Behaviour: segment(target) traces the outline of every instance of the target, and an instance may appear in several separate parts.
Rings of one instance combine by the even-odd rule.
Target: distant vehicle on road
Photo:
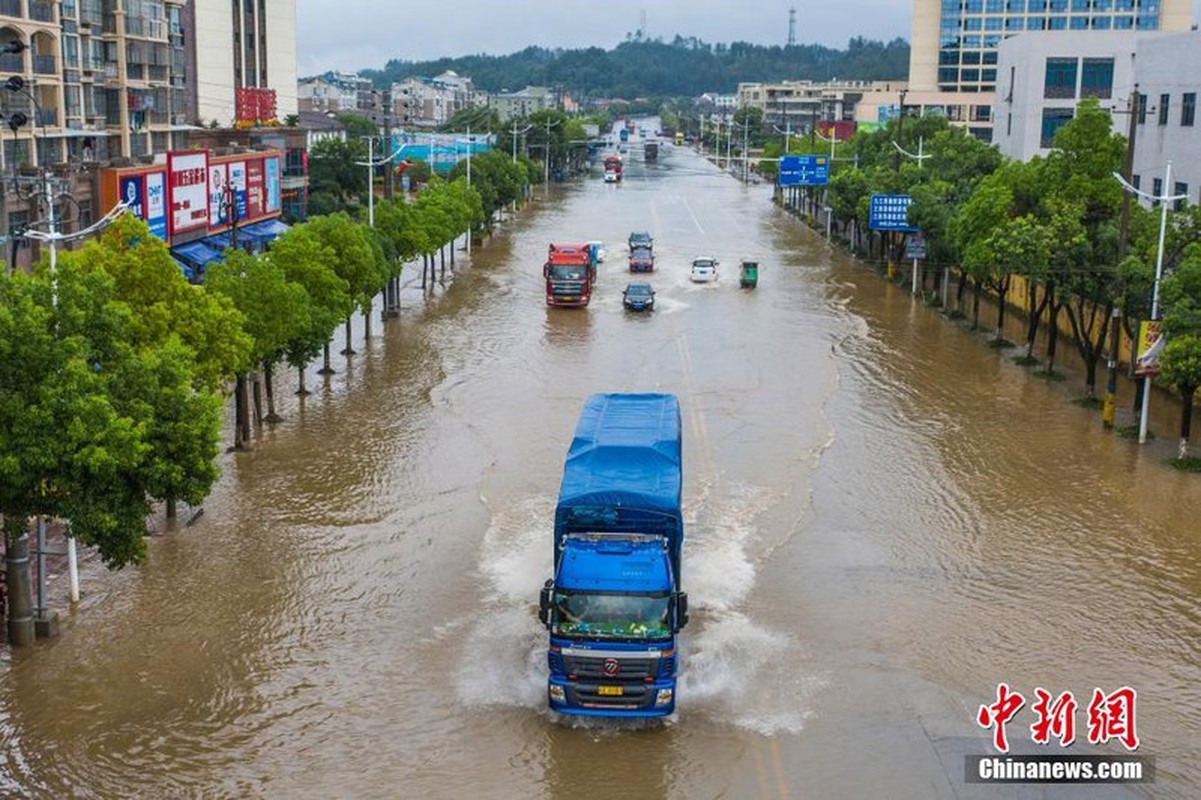
[[[652,272],[654,269],[655,258],[653,252],[649,247],[637,246],[631,252],[628,260],[630,272]]]
[[[623,292],[623,305],[627,310],[636,311],[651,311],[654,307],[655,293],[651,284],[644,282],[630,282]]]
[[[717,267],[719,262],[715,258],[709,257],[698,257],[693,260],[690,275],[691,281],[699,283],[716,281],[718,277]]]
[[[627,244],[631,251],[637,248],[642,247],[648,249],[653,249],[654,240],[652,235],[646,231],[634,231],[629,236]]]

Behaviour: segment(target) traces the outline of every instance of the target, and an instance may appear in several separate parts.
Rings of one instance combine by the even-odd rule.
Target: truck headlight
[[[670,705],[673,700],[673,689],[671,688],[658,689],[655,703],[656,707],[660,707]]]
[[[566,702],[565,690],[563,686],[555,684],[549,684],[549,694],[551,702],[562,703]]]

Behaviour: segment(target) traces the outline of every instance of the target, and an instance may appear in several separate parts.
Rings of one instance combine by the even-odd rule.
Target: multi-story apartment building
[[[763,111],[765,122],[796,131],[807,130],[821,122],[838,122],[855,120],[855,108],[866,95],[895,92],[905,88],[905,82],[839,81],[819,82],[803,80],[772,83],[739,83],[737,91],[737,107],[742,108],[757,108]]]
[[[222,126],[282,119],[297,112],[296,27],[296,0],[187,0],[184,28],[193,34],[188,40],[188,117],[190,121]],[[267,105],[273,99],[274,109]]]
[[[412,77],[392,85],[391,96],[394,118],[401,127],[434,127],[444,124],[459,111],[475,104],[477,100],[470,78],[465,78],[452,71],[448,71],[432,78]]]
[[[182,88],[185,79],[181,14],[185,0],[64,0],[58,4],[41,0],[0,0],[0,44],[19,43],[25,51],[0,55],[0,75],[21,77],[24,88],[6,92],[6,109],[26,113],[31,124],[15,131],[12,142],[5,142],[3,164],[28,166],[99,161],[111,156],[135,156],[170,147],[186,116]]]
[[[345,91],[343,87],[322,76],[301,78],[298,82],[297,99],[299,112],[336,113],[357,108],[357,93]]]
[[[925,93],[948,92],[977,96],[963,101],[966,106],[993,106],[998,82],[998,47],[1005,38],[1033,31],[1065,31],[1094,32],[1122,30],[1185,32],[1192,24],[1191,0],[914,0],[909,81],[914,101],[921,102]],[[972,131],[985,138],[991,137],[990,126],[976,124]]]

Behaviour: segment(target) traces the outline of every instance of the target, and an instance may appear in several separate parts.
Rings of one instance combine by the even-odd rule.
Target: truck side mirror
[[[543,587],[540,591],[539,602],[539,618],[545,626],[550,627],[551,593],[553,586],[553,580],[548,579]]]
[[[678,629],[684,628],[687,624],[689,620],[688,605],[688,598],[686,592],[681,591],[677,595],[677,611]]]

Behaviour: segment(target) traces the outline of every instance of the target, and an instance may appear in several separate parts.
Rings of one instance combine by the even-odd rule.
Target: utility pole
[[[384,114],[383,146],[380,152],[387,152],[391,147],[391,124],[393,97],[390,84],[385,93]],[[385,199],[392,199],[394,192],[392,176],[392,169],[385,169],[383,190]]]
[[[899,92],[900,99],[900,103],[898,111],[898,119],[897,140],[900,141],[903,133],[904,107],[905,100],[908,90],[904,89]],[[900,167],[900,153],[899,149],[894,158],[894,171],[899,173]]]
[[[1120,340],[1121,311],[1115,307],[1112,312],[1110,322],[1111,327],[1110,336],[1111,340],[1110,353],[1107,365],[1107,382],[1102,411],[1103,428],[1112,428],[1115,422],[1116,404],[1116,387]],[[1139,86],[1136,82],[1127,101],[1127,109],[1123,113],[1128,115],[1128,136],[1122,176],[1129,183],[1133,183],[1133,164],[1141,101]],[[1119,223],[1119,230],[1116,259],[1119,266],[1126,256],[1128,245],[1128,232],[1130,212],[1130,193],[1123,192]]]
[[[374,171],[375,167],[374,150],[374,136],[362,137],[367,141],[369,152],[366,164],[368,175],[368,197],[369,227],[374,227]]]

